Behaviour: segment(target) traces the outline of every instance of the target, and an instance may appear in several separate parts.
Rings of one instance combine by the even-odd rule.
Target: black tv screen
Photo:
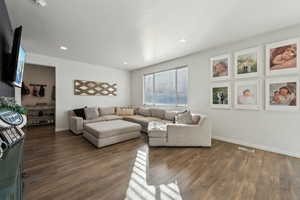
[[[24,50],[21,46],[21,40],[22,30],[22,26],[16,28],[14,34],[13,45],[10,57],[9,68],[9,80],[8,80],[13,86],[20,87],[22,86],[23,76],[26,54]]]

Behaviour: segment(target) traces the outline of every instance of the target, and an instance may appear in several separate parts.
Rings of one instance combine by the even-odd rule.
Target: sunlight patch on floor
[[[175,181],[171,183],[158,185],[156,186],[147,184],[147,155],[144,151],[138,150],[137,154],[131,175],[128,187],[126,194],[125,200],[182,200],[179,187],[178,186],[177,181]]]

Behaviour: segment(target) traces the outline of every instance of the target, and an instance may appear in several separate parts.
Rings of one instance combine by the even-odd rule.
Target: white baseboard
[[[59,132],[68,130],[68,128],[55,128],[55,132]]]
[[[261,145],[253,144],[237,139],[228,138],[220,136],[214,136],[211,138],[218,140],[224,141],[227,142],[241,145],[258,149],[271,152],[285,155],[293,157],[300,158],[300,153],[296,152],[292,152],[286,151],[272,147],[266,146]]]

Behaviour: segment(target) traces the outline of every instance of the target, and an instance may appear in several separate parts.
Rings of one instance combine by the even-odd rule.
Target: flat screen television
[[[16,28],[14,32],[13,44],[11,53],[9,57],[9,65],[7,66],[8,68],[8,79],[7,81],[11,84],[16,87],[22,87],[23,76],[26,54],[24,50],[21,46],[21,40],[22,30],[22,26],[21,26],[17,28]]]

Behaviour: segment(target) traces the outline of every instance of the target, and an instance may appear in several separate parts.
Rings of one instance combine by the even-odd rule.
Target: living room
[[[263,199],[300,199],[300,149],[297,123],[300,119],[299,93],[300,68],[299,51],[300,39],[299,2],[294,0],[280,1],[200,1],[192,0],[187,2],[177,1],[97,1],[19,0],[1,0],[0,6],[1,16],[0,32],[1,36],[0,79],[0,172],[0,199],[133,199],[173,199]],[[54,109],[52,122],[32,126],[30,109],[41,109],[41,106]],[[34,67],[50,71],[53,76],[50,81],[35,71]],[[46,115],[39,111],[36,119],[42,119]]]

